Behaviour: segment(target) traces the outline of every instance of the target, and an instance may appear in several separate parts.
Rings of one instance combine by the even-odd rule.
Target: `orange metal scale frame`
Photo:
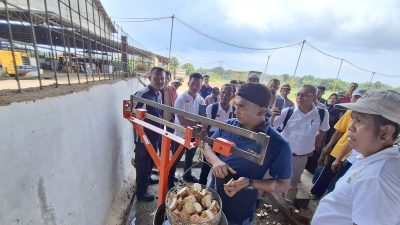
[[[147,111],[144,109],[136,109],[134,115],[131,111],[131,104],[130,100],[123,100],[123,117],[130,121],[147,150],[159,171],[159,181],[158,204],[159,206],[165,201],[168,188],[168,178],[171,168],[184,148],[191,149],[199,145],[200,139],[196,137],[193,143],[191,140],[193,136],[193,127],[185,127],[185,138],[182,138],[144,121]],[[234,143],[221,138],[214,139],[213,150],[223,155],[228,156],[232,155],[232,148],[234,147]],[[160,153],[161,151],[161,156],[158,155],[154,147],[150,142],[144,131],[144,127],[158,133],[162,136]],[[172,140],[180,144],[176,152],[171,157],[171,153],[170,149]]]

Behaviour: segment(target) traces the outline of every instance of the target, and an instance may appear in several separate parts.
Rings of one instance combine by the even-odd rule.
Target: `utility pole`
[[[294,77],[295,77],[299,63],[302,53],[304,45],[306,41],[307,40],[303,40],[301,48],[297,62],[293,76]]]
[[[269,63],[269,61],[271,56],[270,54],[267,58],[267,61],[264,73],[266,75],[267,70]]]
[[[267,58],[267,61],[264,73],[266,77],[266,75],[267,70],[269,63],[269,61],[271,56],[270,54]]]
[[[368,91],[371,87],[372,83],[374,77],[376,73],[377,72],[372,72],[372,74],[370,82],[368,87]]]
[[[172,22],[171,20],[171,28],[170,39],[169,50],[168,59],[169,57],[168,62],[168,66],[169,64],[168,69],[170,72],[171,68],[171,54],[172,42],[173,34],[174,18],[176,16],[172,15],[171,18]]]
[[[342,58],[341,61],[338,72],[337,73],[336,79],[334,84],[333,91],[334,92],[336,92],[336,88],[338,81],[339,76],[342,66],[344,60]]]

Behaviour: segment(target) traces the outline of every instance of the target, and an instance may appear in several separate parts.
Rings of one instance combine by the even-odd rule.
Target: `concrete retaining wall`
[[[135,79],[110,84],[96,85],[89,90],[57,97],[48,98],[33,102],[17,103],[0,107],[0,223],[6,225],[26,224],[99,225],[103,224],[113,200],[128,172],[133,146],[133,129],[129,122],[122,118],[122,99],[129,99],[129,95],[144,86]]]

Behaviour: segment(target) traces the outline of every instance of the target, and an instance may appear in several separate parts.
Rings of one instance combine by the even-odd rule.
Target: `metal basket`
[[[166,208],[165,213],[167,218],[172,225],[217,225],[220,223],[222,212],[222,201],[219,195],[213,190],[203,185],[201,185],[203,189],[206,188],[211,194],[212,192],[213,199],[215,199],[218,203],[220,207],[220,211],[216,214],[214,218],[206,222],[195,223],[183,219],[170,210],[169,206],[171,203],[170,199],[168,197],[171,193],[176,194],[178,190],[178,188],[183,186],[176,186],[171,189],[167,194],[166,204]]]

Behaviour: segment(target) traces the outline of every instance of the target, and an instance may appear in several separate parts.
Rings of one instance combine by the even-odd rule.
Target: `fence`
[[[54,84],[57,88],[60,84],[86,83],[100,80],[115,79],[132,76],[138,73],[146,73],[152,65],[167,64],[168,58],[153,53],[147,50],[119,26],[110,20],[99,0],[0,0],[0,89],[16,89],[20,92],[26,87],[41,87]]]

